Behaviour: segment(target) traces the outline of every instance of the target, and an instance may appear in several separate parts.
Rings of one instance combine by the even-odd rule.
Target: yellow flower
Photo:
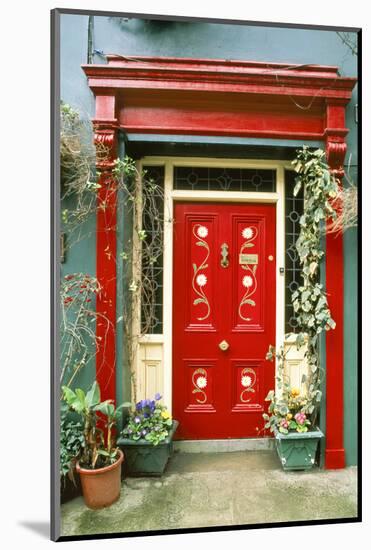
[[[286,417],[288,419],[286,420],[291,420],[292,418],[292,414],[290,413],[288,413]]]
[[[161,416],[165,419],[169,419],[170,417],[170,415],[168,411],[162,411]]]
[[[296,388],[293,388],[291,391],[291,396],[294,398],[299,396],[300,394],[300,390]]]

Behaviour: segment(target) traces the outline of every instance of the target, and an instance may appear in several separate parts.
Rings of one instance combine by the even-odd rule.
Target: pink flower
[[[286,429],[289,427],[289,424],[287,420],[285,419],[284,418],[281,422],[281,426]]]
[[[294,418],[298,424],[303,425],[305,423],[306,419],[306,415],[303,413],[297,413]]]

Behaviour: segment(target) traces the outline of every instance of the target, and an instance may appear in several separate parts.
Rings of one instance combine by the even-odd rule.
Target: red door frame
[[[345,111],[357,79],[340,77],[337,66],[305,65],[200,59],[153,57],[127,57],[108,55],[106,65],[82,65],[83,69],[88,78],[88,84],[96,98],[95,141],[105,141],[110,148],[113,159],[117,154],[117,130],[142,133],[240,136],[324,141],[330,168],[342,178],[346,146]],[[326,468],[341,468],[346,464],[343,443],[343,275],[343,245],[341,236],[335,240],[330,234],[326,239],[326,285],[333,316],[338,324],[336,330],[327,334],[326,372],[327,380],[326,405]],[[106,344],[99,349],[96,360],[97,379],[102,385],[104,398],[115,397],[116,254],[114,234],[116,203],[115,193],[111,188],[107,215],[97,212],[97,275],[104,287],[105,296],[97,301],[97,312],[106,315],[111,327]],[[111,177],[112,164],[107,163],[103,168],[101,189],[98,200],[104,200]]]

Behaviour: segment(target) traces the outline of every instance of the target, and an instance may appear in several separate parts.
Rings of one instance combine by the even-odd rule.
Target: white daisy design
[[[251,238],[253,234],[253,231],[251,227],[245,227],[242,232],[242,234],[243,238],[247,240]]]
[[[250,386],[251,386],[252,380],[253,379],[249,376],[245,375],[246,376],[242,376],[241,381],[242,386],[246,388]]]
[[[207,279],[206,275],[202,274],[199,274],[196,279],[196,283],[201,287],[206,285],[207,283]]]
[[[198,388],[202,389],[206,387],[207,385],[207,380],[205,376],[200,376],[196,379],[196,383],[198,387]]]
[[[248,288],[252,286],[253,284],[253,280],[251,276],[247,275],[243,277],[242,283],[244,287]]]
[[[204,226],[199,226],[197,230],[197,235],[201,238],[206,238],[208,234],[208,229]]]

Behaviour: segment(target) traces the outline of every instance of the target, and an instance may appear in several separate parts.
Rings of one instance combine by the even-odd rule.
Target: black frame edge
[[[60,228],[59,224],[60,203],[59,176],[60,172],[59,145],[60,124],[59,120],[60,86],[60,10],[55,9],[50,11],[51,17],[50,40],[51,56],[50,54],[51,64],[50,70],[51,78],[50,94],[51,122],[50,128],[51,136],[51,168],[50,189],[51,203],[50,232],[51,276],[51,363],[50,367],[51,375],[50,431],[51,457],[50,480],[51,484],[50,491],[50,538],[54,541],[60,540],[60,519],[61,511],[60,507],[59,474],[59,464],[60,460],[59,445],[60,420],[59,401],[57,397],[59,393],[59,336],[58,332],[59,322],[59,313],[57,296],[60,283],[60,276],[58,268],[58,260],[60,253]]]

